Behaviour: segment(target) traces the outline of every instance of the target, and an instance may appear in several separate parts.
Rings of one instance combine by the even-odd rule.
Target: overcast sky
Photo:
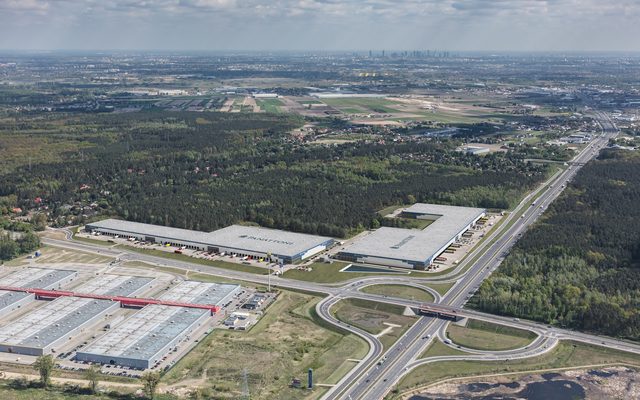
[[[390,49],[493,50],[620,50],[640,51],[640,0],[333,0],[0,0],[0,49],[77,49],[100,50],[116,49],[217,50],[370,50]]]

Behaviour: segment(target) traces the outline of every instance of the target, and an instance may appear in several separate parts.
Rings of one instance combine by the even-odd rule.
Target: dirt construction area
[[[434,386],[417,395],[410,396],[409,400],[425,400],[440,399],[444,400],[459,399],[481,400],[502,399],[555,400],[578,399],[640,399],[640,372],[626,367],[609,367],[607,368],[574,370],[521,376],[517,379],[507,376],[499,376],[482,379],[468,380],[445,383]]]

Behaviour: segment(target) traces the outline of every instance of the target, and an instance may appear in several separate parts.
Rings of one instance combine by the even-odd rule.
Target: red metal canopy
[[[0,290],[29,293],[33,294],[38,298],[48,298],[69,297],[88,298],[102,300],[118,301],[123,306],[138,307],[142,307],[153,304],[160,305],[189,308],[206,309],[211,311],[212,315],[218,312],[220,308],[214,305],[186,303],[156,299],[128,297],[124,296],[114,296],[80,293],[68,291],[49,290],[34,288],[25,288],[9,286],[0,286]]]

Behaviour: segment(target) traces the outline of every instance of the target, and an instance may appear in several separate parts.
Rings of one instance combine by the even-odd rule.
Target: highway
[[[603,133],[593,140],[573,159],[571,165],[557,176],[552,182],[545,186],[533,205],[529,205],[531,198],[525,198],[520,207],[527,207],[524,213],[493,242],[489,241],[488,247],[455,286],[443,298],[441,304],[461,308],[467,299],[498,266],[524,230],[536,221],[543,209],[561,193],[565,186],[575,175],[581,166],[596,156],[600,150],[608,144],[609,139],[617,135],[617,130],[605,114],[598,113],[597,117],[602,128]],[[324,399],[382,399],[408,370],[408,366],[412,365],[430,344],[434,337],[449,322],[428,317],[421,317],[393,346],[384,353],[385,360],[383,364],[369,368],[355,384],[342,380]],[[482,355],[483,359],[491,360],[492,355]],[[528,356],[537,355],[535,351],[527,351]],[[545,346],[535,348],[542,352]]]
[[[327,296],[317,304],[316,310],[319,316],[329,322],[361,337],[369,344],[369,352],[353,369],[325,394],[322,399],[381,399],[407,373],[417,366],[441,360],[419,358],[436,337],[443,337],[448,321],[427,317],[420,317],[393,346],[385,350],[379,340],[369,333],[334,319],[330,308],[341,300],[347,298],[357,298],[418,308],[420,302],[365,293],[359,290],[373,284],[387,283],[406,284],[429,291],[439,307],[456,311],[459,315],[533,331],[539,336],[535,341],[525,348],[501,352],[479,352],[475,350],[463,349],[470,354],[446,359],[489,360],[522,358],[535,356],[551,350],[559,340],[574,340],[640,354],[640,346],[620,340],[555,328],[529,321],[515,321],[510,318],[491,315],[463,308],[468,298],[497,267],[522,233],[542,214],[542,210],[560,194],[565,186],[575,175],[581,166],[593,158],[617,133],[617,129],[604,113],[595,113],[604,133],[586,146],[584,150],[574,158],[567,169],[555,175],[537,190],[525,197],[499,228],[494,231],[450,273],[431,278],[385,277],[357,278],[339,284],[329,285],[293,280],[272,276],[270,280],[272,286],[321,293]],[[268,276],[219,268],[135,252],[124,248],[107,247],[73,240],[70,232],[65,230],[66,240],[43,238],[45,244],[115,257],[120,261],[141,261],[156,265],[192,271],[264,285],[268,283]],[[454,281],[455,285],[443,297],[424,283]],[[530,205],[537,195],[535,206]],[[517,217],[523,209],[522,217]]]

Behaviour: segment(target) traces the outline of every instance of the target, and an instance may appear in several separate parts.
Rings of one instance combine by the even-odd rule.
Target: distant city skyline
[[[0,0],[0,50],[179,50],[187,51],[272,50],[387,50],[436,49],[454,51],[640,51],[640,0],[607,1],[589,0],[333,0],[107,0]]]

